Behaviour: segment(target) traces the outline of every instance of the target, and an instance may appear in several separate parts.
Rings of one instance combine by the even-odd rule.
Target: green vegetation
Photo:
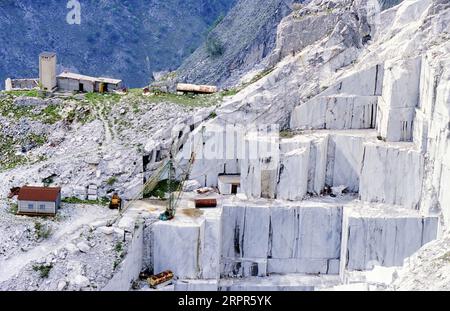
[[[115,246],[115,250],[117,253],[121,253],[123,250],[123,243],[119,241],[120,242],[117,242]]]
[[[114,177],[110,177],[107,181],[108,182],[106,182],[108,186],[110,186],[114,185],[117,181],[117,177],[113,176]]]
[[[85,98],[88,102],[92,103],[109,101],[107,102],[116,102],[120,101],[121,95],[113,93],[89,93],[85,94]]]
[[[181,106],[192,107],[206,107],[215,105],[221,102],[223,98],[222,93],[210,94],[181,94],[169,93],[158,91],[153,92],[147,96],[142,96],[142,89],[130,89],[128,97],[130,99],[139,99],[145,102],[150,103],[154,103],[158,104],[163,103],[171,103],[176,104]],[[133,101],[131,105],[134,111],[139,111],[139,102]]]
[[[61,108],[57,105],[49,105],[40,111],[38,109],[41,107],[37,106],[18,106],[14,104],[14,99],[18,96],[9,94],[6,98],[0,98],[0,114],[5,117],[11,117],[17,120],[24,118],[28,118],[35,121],[40,121],[47,124],[53,124],[63,119],[60,113]],[[7,95],[11,92],[6,92]],[[30,97],[36,97],[34,96],[27,96]]]
[[[21,96],[28,97],[42,97],[39,92],[39,90],[28,90],[24,91],[5,91],[2,93],[9,95],[17,97]]]
[[[18,204],[16,203],[10,203],[8,212],[15,215],[18,213]]]
[[[35,234],[37,239],[45,239],[49,238],[51,234],[51,230],[48,226],[44,225],[39,222],[35,222],[34,224]]]
[[[61,120],[63,118],[62,117],[59,112],[59,107],[55,105],[48,105],[42,112],[42,114],[43,122],[49,124],[53,124]]]
[[[448,262],[450,262],[450,251],[448,252],[447,253],[440,257],[438,258],[441,260]]]
[[[293,138],[295,135],[295,133],[291,131],[280,131],[280,138]]]
[[[167,192],[168,194],[171,190],[173,192],[178,190],[180,186],[180,182],[177,181],[171,184],[171,188],[170,185],[169,180],[161,180],[157,185],[153,190],[154,191],[144,193],[144,197],[147,198],[152,197],[156,197],[161,199],[165,199]]]
[[[0,157],[0,172],[7,170],[12,169],[27,162],[27,158],[22,155],[17,154],[16,146],[19,142],[14,139],[10,137],[0,135],[0,150],[2,150]]]
[[[51,264],[47,265],[34,265],[33,268],[34,271],[39,272],[41,278],[48,278],[50,272],[53,267],[53,265]]]
[[[225,51],[225,48],[222,42],[216,37],[210,35],[210,36],[207,37],[206,42],[206,49],[209,56],[215,58],[223,55]]]
[[[115,246],[114,249],[116,253],[116,258],[113,264],[113,269],[115,270],[120,264],[125,256],[124,246],[122,242],[120,241],[118,241]]]
[[[94,205],[101,205],[103,206],[108,205],[109,201],[109,199],[105,197],[98,200],[82,200],[78,198],[74,197],[69,197],[71,198],[66,198],[62,199],[62,202],[68,204],[75,204]]]

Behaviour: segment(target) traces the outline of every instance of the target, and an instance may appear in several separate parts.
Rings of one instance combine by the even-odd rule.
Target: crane
[[[163,175],[168,174],[168,190],[169,194],[166,206],[166,210],[159,217],[160,220],[165,221],[169,221],[175,217],[177,207],[182,194],[183,185],[187,179],[188,179],[195,161],[195,152],[196,148],[194,148],[189,160],[187,164],[187,168],[182,173],[180,177],[180,182],[176,188],[176,181],[175,166],[178,166],[174,159],[173,153],[175,142],[171,145],[169,159],[165,161],[163,165],[159,168],[143,186],[140,192],[121,209],[119,211],[119,215],[113,220],[108,223],[108,227],[114,225],[132,205],[147,193],[152,192],[156,187],[160,181]],[[205,126],[202,129],[202,136],[205,130]]]

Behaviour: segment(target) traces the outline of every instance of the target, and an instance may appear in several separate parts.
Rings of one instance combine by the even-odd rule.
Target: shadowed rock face
[[[217,84],[224,86],[230,86],[236,83],[241,74],[252,69],[275,48],[277,27],[282,18],[292,12],[291,4],[294,0],[239,0],[236,5],[216,28],[210,32],[205,43],[190,56],[183,64],[178,72],[179,79],[191,82]],[[217,48],[215,53],[213,47]]]
[[[123,79],[128,86],[145,86],[149,81],[153,72],[178,67],[182,60],[195,50],[203,41],[208,29],[220,15],[225,15],[234,4],[236,0],[141,0],[129,1],[113,0],[109,1],[81,0],[81,25],[69,25],[65,19],[69,11],[66,7],[68,1],[20,0],[6,0],[0,2],[0,56],[2,60],[0,64],[0,88],[3,88],[5,77],[35,77],[38,73],[38,56],[41,51],[48,50],[58,52],[59,63],[66,68],[91,75],[113,76]]]

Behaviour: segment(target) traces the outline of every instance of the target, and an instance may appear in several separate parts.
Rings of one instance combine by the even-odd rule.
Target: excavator
[[[110,209],[118,209],[120,212],[122,205],[122,200],[119,196],[118,193],[114,193],[111,199],[109,206]]]

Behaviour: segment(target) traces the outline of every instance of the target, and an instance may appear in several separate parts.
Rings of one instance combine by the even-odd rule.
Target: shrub
[[[49,265],[34,265],[33,268],[34,271],[39,272],[41,278],[48,278],[50,272],[53,267],[53,265],[51,264]]]
[[[39,222],[35,222],[34,226],[35,230],[36,238],[39,239],[47,239],[51,234],[51,229],[45,225],[44,225]]]
[[[208,36],[208,37],[206,41],[206,47],[208,54],[212,57],[218,57],[224,54],[225,48],[223,45],[223,43],[217,38],[213,36]]]
[[[117,178],[114,176],[112,177],[111,177],[106,181],[108,182],[106,182],[108,186],[112,186],[113,185],[117,182]]]

